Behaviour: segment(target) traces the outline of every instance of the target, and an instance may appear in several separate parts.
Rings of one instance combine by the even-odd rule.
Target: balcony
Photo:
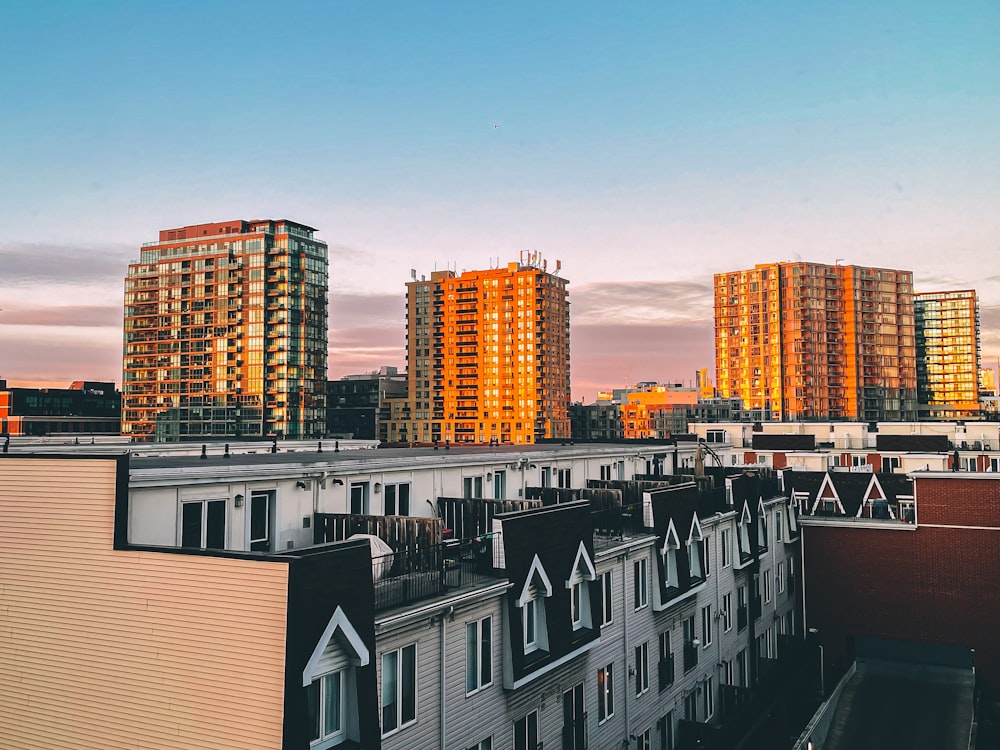
[[[673,684],[674,680],[674,657],[672,653],[664,658],[661,658],[658,663],[658,673],[659,691],[663,692]]]

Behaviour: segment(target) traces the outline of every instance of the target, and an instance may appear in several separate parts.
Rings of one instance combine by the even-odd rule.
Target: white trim
[[[571,652],[553,661],[523,677],[512,682],[509,689],[517,689],[560,666],[570,661],[580,655],[592,649],[600,644],[600,636]]]
[[[833,499],[842,515],[847,515],[835,486],[831,479],[831,474],[827,473],[824,478],[817,492],[815,501],[812,506],[810,513],[814,515],[820,502],[831,499],[823,496],[823,491],[828,485],[833,494]]]
[[[536,599],[531,594],[532,582],[536,576],[540,579],[544,597],[550,597],[552,594],[552,585],[536,552],[531,564],[520,595],[516,602],[518,608],[523,608],[526,603],[529,599]]]
[[[668,523],[668,527],[666,532],[663,546],[660,551],[661,556],[665,556],[670,549],[679,549],[680,545],[676,530],[673,523],[673,519],[671,518]]]
[[[693,512],[691,528],[687,542],[689,546],[693,540],[700,542],[704,539],[699,520],[697,514]],[[697,530],[697,537],[695,540],[695,533]]]
[[[596,580],[597,576],[594,565],[587,552],[585,542],[581,541],[571,570],[570,575],[565,584],[567,589],[571,589],[574,584],[586,581],[592,581]],[[579,574],[582,566],[586,572]],[[581,566],[581,560],[585,565]]]
[[[1000,531],[1000,527],[996,526],[991,527],[987,526],[960,525],[954,524],[940,524],[922,523],[920,527],[931,528],[967,529],[973,530]]]
[[[318,677],[316,670],[318,664],[336,631],[340,630],[347,642],[348,649],[354,656],[348,655],[348,662],[354,666],[366,666],[370,660],[370,655],[368,649],[340,606],[338,606],[318,642],[303,672],[302,681],[302,686],[306,687]]]

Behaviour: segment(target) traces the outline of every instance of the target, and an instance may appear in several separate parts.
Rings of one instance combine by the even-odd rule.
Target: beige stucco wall
[[[275,750],[281,746],[287,566],[281,563],[162,553],[112,550],[116,465],[111,459],[49,459],[12,456],[0,460],[0,747],[9,750],[76,747],[99,748]]]

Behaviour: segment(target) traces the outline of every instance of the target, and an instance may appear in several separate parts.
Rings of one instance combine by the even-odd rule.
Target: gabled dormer
[[[894,520],[896,516],[885,492],[878,478],[878,474],[873,473],[855,515],[856,518],[871,518],[885,520]]]
[[[758,554],[762,554],[768,551],[769,534],[766,510],[761,496],[758,500],[756,518],[756,550]]]
[[[693,513],[688,538],[686,542],[690,585],[693,586],[705,580],[708,561],[704,559],[703,536],[697,513]]]
[[[654,610],[661,611],[695,595],[704,585],[708,567],[706,558],[705,539],[697,514],[698,493],[696,485],[692,484],[659,488],[651,493],[654,528],[658,542],[655,549],[658,564],[654,565],[654,589],[652,602]]]
[[[342,609],[338,606],[313,651],[302,673],[302,687],[307,689],[307,706],[311,750],[323,750],[337,746],[349,741],[359,742],[357,699],[357,668],[367,666],[370,661],[369,649]]]
[[[548,652],[548,637],[545,602],[552,594],[552,586],[548,576],[536,553],[516,603],[521,612],[521,627],[523,652],[527,655],[539,651]]]
[[[739,517],[736,522],[736,530],[737,554],[734,560],[734,567],[738,569],[746,566],[754,560],[754,552],[751,543],[751,534],[754,529],[753,517],[750,510],[750,504],[748,500],[743,502]]]
[[[597,579],[596,570],[584,543],[581,540],[569,577],[566,581],[566,588],[570,590],[570,611],[572,628],[574,632],[593,628],[593,622],[591,599],[592,583]]]
[[[680,586],[679,579],[679,564],[678,560],[680,549],[679,540],[672,518],[668,524],[663,544],[660,549],[662,564],[662,574],[664,586],[668,597],[675,595],[679,590]]]
[[[799,538],[799,504],[794,492],[788,500],[786,510],[786,533],[783,537],[785,540],[786,544],[794,542]]]
[[[842,503],[830,473],[827,473],[822,480],[811,509],[811,514],[823,516],[845,515],[844,507]]]

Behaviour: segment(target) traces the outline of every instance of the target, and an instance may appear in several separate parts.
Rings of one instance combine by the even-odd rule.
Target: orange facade
[[[673,390],[660,386],[649,390],[629,392],[626,396],[627,401],[620,406],[622,432],[624,439],[666,439],[671,436],[672,428],[671,416],[677,412],[683,416],[686,412],[685,407],[697,405],[699,392],[695,389]]]
[[[957,419],[980,416],[981,410],[979,399],[980,329],[978,300],[974,289],[948,292],[920,293],[915,296],[917,345],[918,395],[922,416],[939,419]]]
[[[541,438],[569,438],[570,428],[567,409],[570,397],[569,330],[569,305],[565,279],[550,273],[532,257],[500,268],[456,274],[450,271],[433,272],[430,279],[407,283],[407,339],[408,399],[392,403],[387,438],[391,442],[505,443],[526,444]]]
[[[715,275],[715,332],[717,389],[722,397],[741,397],[744,407],[761,420],[853,419],[870,421],[912,419],[916,417],[916,374],[912,274],[908,271],[798,262],[759,264],[756,268]]]
[[[181,440],[208,437],[312,437],[324,434],[327,357],[327,245],[313,236],[314,229],[285,220],[235,221],[160,231],[159,241],[143,245],[140,260],[131,264],[126,278],[122,433],[138,440]]]

